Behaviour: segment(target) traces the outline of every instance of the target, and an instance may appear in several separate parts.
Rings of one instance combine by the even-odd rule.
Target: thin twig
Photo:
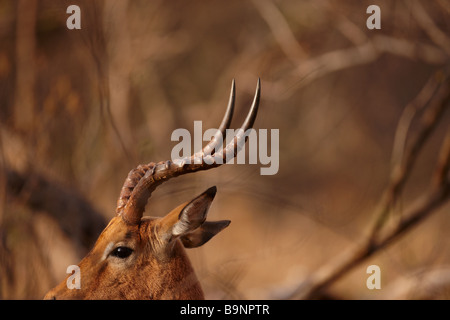
[[[285,18],[281,12],[271,0],[254,0],[253,3],[256,8],[259,12],[261,16],[267,23],[274,37],[287,57],[296,64],[301,62],[307,55],[296,39],[296,38]]]
[[[415,116],[425,108],[427,107],[441,85],[443,80],[439,80],[438,73],[434,76],[431,76],[428,81],[413,101],[408,104],[404,109],[401,116],[395,132],[394,143],[391,160],[392,167],[400,163],[404,157],[407,136],[412,122]]]
[[[438,46],[445,50],[446,54],[450,54],[450,38],[441,30],[437,27],[432,18],[428,15],[426,11],[420,3],[419,1],[414,1],[411,6],[413,15],[418,23],[422,28],[428,35],[431,40]]]
[[[436,127],[438,122],[446,108],[450,94],[449,89],[449,80],[448,76],[434,84],[439,75],[434,74],[421,91],[412,104],[424,103],[424,107],[418,107],[415,109],[423,109],[428,106],[430,99],[435,98],[438,102],[426,109],[420,120],[420,127],[416,135],[412,137],[410,143],[404,147],[398,145],[399,141],[395,141],[394,148],[405,149],[400,158],[396,159],[392,166],[389,183],[381,199],[377,215],[377,219],[371,232],[370,238],[374,240],[379,232],[386,222],[388,214],[395,204],[405,184],[411,173],[419,153],[432,132]],[[423,99],[424,92],[430,90],[430,97]],[[400,153],[394,149],[393,154]],[[404,123],[400,122],[398,127]]]
[[[386,53],[415,61],[419,60],[431,65],[443,65],[448,62],[449,58],[441,49],[435,46],[419,42],[415,42],[390,36],[382,35],[376,35],[366,42],[360,45],[328,52],[303,61],[295,68],[281,79],[272,83],[266,80],[266,99],[271,99],[277,101],[286,99],[303,87],[321,78],[338,71],[372,63]]]

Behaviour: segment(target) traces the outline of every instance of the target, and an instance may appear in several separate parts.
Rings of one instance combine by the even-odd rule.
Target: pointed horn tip
[[[253,101],[250,111],[248,115],[248,119],[249,121],[252,117],[253,118],[253,122],[256,117],[256,116],[259,105],[260,100],[261,84],[260,78],[258,78],[256,89],[256,90]]]
[[[235,79],[233,77],[231,87],[231,92],[234,96],[235,95],[236,87]]]
[[[252,127],[256,118],[258,111],[260,99],[260,78],[258,78],[257,86],[252,105],[251,104],[250,110],[244,122],[241,127],[244,131]],[[248,137],[246,137],[245,140],[246,142]]]

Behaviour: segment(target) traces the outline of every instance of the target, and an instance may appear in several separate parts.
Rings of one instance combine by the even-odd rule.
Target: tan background
[[[174,143],[169,138],[175,128],[193,129],[193,120],[202,120],[204,129],[218,126],[226,106],[232,78],[237,84],[236,112],[232,127],[240,125],[250,105],[258,76],[262,78],[262,99],[255,128],[280,129],[279,172],[273,176],[260,176],[259,165],[227,165],[215,170],[178,178],[157,189],[148,205],[146,214],[159,216],[215,184],[219,189],[209,215],[210,219],[231,219],[231,226],[203,247],[189,252],[208,299],[284,299],[319,267],[333,262],[337,256],[363,238],[374,219],[374,209],[388,181],[390,158],[396,127],[403,109],[418,93],[431,75],[450,61],[450,6],[447,1],[375,1],[381,8],[381,30],[366,29],[366,8],[374,1],[123,1],[16,1],[0,0],[0,196],[1,202],[0,297],[8,299],[41,299],[46,291],[63,279],[67,265],[77,264],[90,247],[107,221],[114,216],[116,200],[128,171],[138,164],[169,159]],[[422,291],[424,274],[445,286],[450,274],[449,204],[445,205],[388,248],[379,251],[329,287],[328,294],[342,299],[409,297],[408,293]],[[446,111],[418,158],[395,214],[425,192],[450,116]],[[371,291],[366,288],[366,267],[374,263],[381,267],[382,290]],[[81,30],[66,29],[66,7],[72,3],[81,6]],[[440,292],[426,297],[449,298],[449,290]]]

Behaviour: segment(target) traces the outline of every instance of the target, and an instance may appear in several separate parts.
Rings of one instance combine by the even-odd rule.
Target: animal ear
[[[201,246],[207,242],[218,233],[228,226],[231,221],[227,220],[220,221],[206,221],[198,228],[191,232],[184,235],[180,238],[185,248],[195,248]]]
[[[170,241],[174,238],[180,237],[194,231],[204,223],[206,219],[208,211],[217,191],[216,186],[210,188],[189,202],[181,205],[160,220],[158,231],[161,239],[168,241]]]

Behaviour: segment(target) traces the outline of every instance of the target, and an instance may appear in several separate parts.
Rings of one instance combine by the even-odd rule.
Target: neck
[[[174,245],[170,259],[167,259],[167,263],[164,262],[157,277],[159,290],[156,291],[152,298],[153,299],[168,299],[191,300],[204,300],[204,294],[194,270],[189,260],[181,242],[177,241]]]

